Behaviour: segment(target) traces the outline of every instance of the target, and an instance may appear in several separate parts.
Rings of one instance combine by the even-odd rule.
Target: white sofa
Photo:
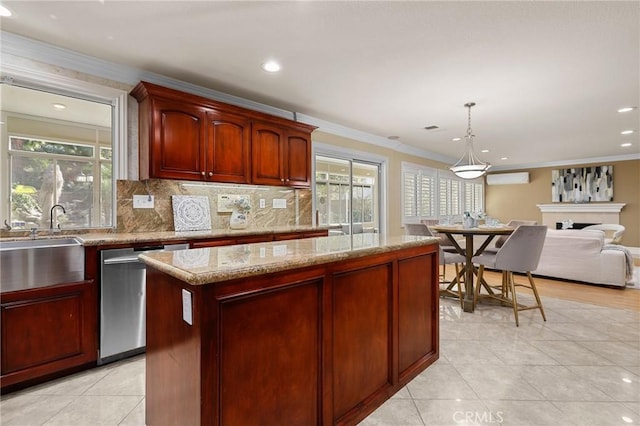
[[[549,229],[546,236],[538,267],[532,274],[537,275],[598,284],[621,286],[626,286],[626,272],[627,265],[625,252],[612,247],[608,248],[604,242],[605,235],[603,231],[595,230],[557,230]]]

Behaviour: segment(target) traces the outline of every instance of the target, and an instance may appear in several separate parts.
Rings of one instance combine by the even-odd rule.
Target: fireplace
[[[624,203],[582,203],[578,204],[566,203],[554,203],[552,204],[538,204],[542,217],[542,223],[550,228],[556,228],[560,222],[560,229],[563,221],[572,220],[574,223],[573,229],[579,229],[579,224],[586,226],[593,224],[620,224],[620,212],[625,205]]]
[[[575,222],[571,225],[570,229],[582,229],[588,226],[602,224],[600,223],[589,223],[581,222],[575,223]],[[556,222],[555,225],[555,229],[562,229],[562,222]]]

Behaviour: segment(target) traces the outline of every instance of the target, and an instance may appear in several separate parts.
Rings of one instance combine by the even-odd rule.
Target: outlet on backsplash
[[[135,209],[142,208],[146,209],[150,209],[154,208],[154,196],[150,195],[133,195],[133,208]]]
[[[286,209],[287,205],[286,199],[273,199],[273,208],[276,209]]]

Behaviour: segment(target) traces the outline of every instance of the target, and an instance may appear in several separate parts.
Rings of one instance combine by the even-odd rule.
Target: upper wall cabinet
[[[293,186],[298,187],[310,187],[310,176],[311,142],[309,133],[283,128],[262,122],[253,122],[252,161],[253,168],[252,181],[257,184]]]
[[[139,179],[156,178],[223,182],[306,187],[310,186],[311,141],[310,134],[315,127],[166,88],[142,81],[131,93],[139,102],[139,138],[140,157]]]

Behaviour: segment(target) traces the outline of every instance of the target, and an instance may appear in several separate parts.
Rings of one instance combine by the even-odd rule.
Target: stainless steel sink
[[[16,241],[0,242],[0,251],[43,248],[52,247],[60,247],[82,245],[76,238],[54,238],[52,239],[44,239],[24,240]]]
[[[1,288],[2,292],[80,281],[84,279],[84,247],[76,238],[52,238],[28,240],[0,242]]]

